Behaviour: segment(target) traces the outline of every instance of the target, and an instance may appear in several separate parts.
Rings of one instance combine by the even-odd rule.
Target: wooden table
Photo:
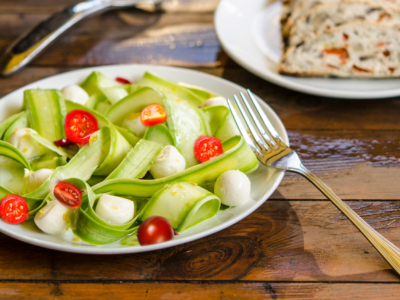
[[[0,234],[0,299],[7,299],[194,299],[394,299],[400,299],[400,278],[354,226],[306,180],[295,175],[287,174],[278,189],[262,207],[242,221],[227,229],[203,239],[173,248],[148,253],[114,256],[94,256],[65,253],[31,246]],[[107,13],[82,22],[24,71],[12,77],[0,80],[0,96],[33,81],[55,74],[84,67],[109,64],[138,63],[183,66],[222,77],[249,88],[267,102],[279,115],[288,130],[292,146],[300,153],[305,165],[319,176],[360,215],[373,227],[400,247],[400,98],[371,101],[355,101],[321,98],[290,91],[267,82],[246,71],[227,57],[218,42],[213,27],[213,13],[218,0],[179,0],[170,2],[166,13],[152,14],[135,10]],[[4,48],[20,34],[56,11],[77,1],[73,0],[0,0],[0,48]]]

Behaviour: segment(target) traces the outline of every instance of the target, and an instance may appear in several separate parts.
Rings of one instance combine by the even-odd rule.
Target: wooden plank
[[[84,284],[66,283],[13,283],[0,283],[0,295],[3,300],[24,299],[108,299],[114,298],[123,299],[173,299],[177,300],[216,299],[321,299],[329,300],[334,299],[363,299],[367,300],[376,299],[398,299],[400,295],[399,285],[387,284],[361,284],[357,283],[351,284],[342,283],[338,284],[310,283],[270,283],[266,282],[242,283],[161,283],[120,283],[102,284],[88,283]]]
[[[378,282],[400,282],[400,278],[354,226],[328,201],[268,201],[255,212],[240,222],[220,232],[199,240],[172,248],[153,252],[115,256],[82,255],[48,250],[26,244],[0,234],[0,280],[114,280],[206,280],[279,281]],[[349,203],[351,207],[376,229],[395,244],[400,246],[400,201],[356,201]]]
[[[42,55],[34,61],[33,65],[58,66],[86,66],[110,64],[135,63],[162,64],[184,66],[219,66],[221,62],[218,58],[220,47],[213,28],[213,14],[183,13],[151,14],[135,10],[131,12],[112,12],[83,21],[60,39]],[[18,34],[13,34],[17,31],[23,32],[36,24],[36,20],[41,18],[24,17],[24,29],[19,30],[19,26],[15,27],[0,40],[0,49],[9,45]],[[0,23],[0,28],[7,28],[11,22],[5,20]],[[7,17],[15,22],[17,17],[13,15]]]
[[[67,6],[77,3],[77,0],[65,0],[61,1],[55,0],[36,0],[38,1],[24,0],[15,1],[9,0],[2,0],[0,3],[0,12],[5,13],[16,13],[20,14],[22,13],[26,14],[35,13],[45,13],[43,12],[51,13],[62,9]]]
[[[292,202],[288,203],[275,201],[264,205],[269,207],[268,212],[260,211],[260,215],[252,216],[265,226],[270,223],[263,220],[265,214],[286,210],[286,214],[270,216],[282,228],[271,226],[277,234],[270,233],[262,239],[262,244],[265,248],[261,259],[244,275],[239,279],[246,280],[323,281],[393,281],[398,282],[400,278],[389,266],[380,255],[348,219],[330,202]],[[384,236],[399,246],[400,240],[397,235],[400,231],[399,224],[399,202],[359,202],[347,202],[353,210]]]
[[[289,131],[289,138],[292,146],[299,154],[305,166],[317,175],[337,193],[342,199],[391,199],[395,200],[400,198],[400,186],[397,180],[400,175],[400,141],[397,131],[347,130],[306,130],[302,131]],[[323,195],[311,184],[301,176],[287,173],[277,191],[271,198],[277,199],[281,198],[292,199],[324,199]]]
[[[208,24],[213,24],[213,14],[201,12],[188,12],[184,13],[180,12],[161,13],[161,12],[152,13],[136,9],[126,9],[128,10],[113,11],[85,19],[70,29],[67,34],[71,36],[79,35],[92,36],[96,36],[106,38],[122,38],[131,37],[143,31],[144,27],[150,27],[151,30],[158,28],[164,28],[172,25],[189,23]],[[14,38],[38,24],[41,21],[49,17],[49,14],[17,14],[13,13],[5,14],[1,14],[0,27],[2,30],[0,33],[0,39]]]
[[[228,62],[229,66],[225,66],[223,77],[251,90],[269,104],[282,120],[287,129],[296,131],[303,130],[400,130],[400,124],[397,119],[400,112],[400,105],[399,97],[395,98],[364,101],[356,100],[351,101],[344,99],[334,99],[309,95],[292,91],[275,85],[255,76],[249,72],[240,68],[229,59]]]
[[[33,1],[29,0],[21,0],[17,1],[7,0],[2,0],[0,3],[0,13],[22,13],[26,14],[39,13],[52,13],[59,10],[63,9],[68,6],[78,3],[80,1],[74,0],[65,0],[61,1],[57,0],[37,0]],[[163,8],[167,11],[203,11],[210,12],[214,11],[219,1],[220,0],[163,0]],[[23,7],[23,13],[21,8]]]

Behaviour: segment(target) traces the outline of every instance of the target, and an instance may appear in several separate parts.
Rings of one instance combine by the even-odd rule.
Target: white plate
[[[281,86],[294,90],[310,94],[329,97],[355,99],[371,99],[400,96],[400,79],[344,79],[322,78],[301,78],[282,75],[277,72],[281,53],[280,15],[281,7],[281,1],[275,2],[271,0],[221,0],[217,8],[214,21],[217,35],[222,46],[229,56],[242,66],[259,77]]]
[[[257,171],[249,175],[252,185],[251,200],[244,205],[224,211],[220,211],[215,217],[196,226],[182,233],[171,241],[155,245],[130,247],[117,244],[102,246],[95,246],[79,242],[72,241],[73,236],[71,232],[63,236],[52,236],[43,233],[34,226],[18,225],[13,225],[0,220],[0,232],[22,241],[39,246],[62,251],[91,254],[120,254],[151,251],[170,247],[189,242],[209,235],[219,231],[241,220],[258,208],[270,196],[280,183],[284,174],[283,172],[272,170],[261,165]],[[99,71],[112,78],[119,76],[128,78],[134,81],[142,77],[145,71],[153,72],[164,78],[174,81],[186,83],[206,88],[215,93],[228,98],[245,91],[245,89],[231,82],[218,77],[199,72],[181,68],[143,65],[116,65],[82,69],[53,76],[27,85],[7,95],[0,100],[0,122],[7,117],[21,109],[24,89],[43,88],[55,88],[59,89],[67,85],[80,83],[93,71]],[[257,98],[264,110],[279,133],[288,144],[287,132],[279,118],[271,108],[258,98]]]

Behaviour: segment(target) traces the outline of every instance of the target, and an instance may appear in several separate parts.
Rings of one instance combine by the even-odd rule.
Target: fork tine
[[[256,142],[260,148],[266,151],[270,151],[270,150],[266,144],[260,139],[260,137],[255,129],[245,111],[236,95],[234,95],[234,98],[241,113],[245,121],[245,122],[250,130],[251,134]]]
[[[278,147],[277,146],[274,140],[271,140],[260,123],[254,112],[245,96],[241,91],[240,93],[241,97],[247,108],[252,118],[260,133],[264,140],[270,148],[274,147]]]
[[[282,140],[279,135],[276,131],[273,126],[270,122],[268,118],[265,114],[258,102],[255,99],[252,93],[248,88],[247,90],[248,94],[254,105],[258,113],[266,126],[266,127],[270,134],[275,140],[280,140],[278,141],[282,142]]]
[[[251,148],[253,152],[256,151],[259,153],[260,150],[256,146],[253,141],[249,136],[246,129],[243,125],[237,113],[232,104],[230,99],[227,99],[228,105],[230,110],[242,136],[243,136],[246,142]]]

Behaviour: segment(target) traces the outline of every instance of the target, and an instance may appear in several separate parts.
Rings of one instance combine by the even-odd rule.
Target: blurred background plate
[[[280,13],[282,5],[280,1],[262,0],[245,1],[241,0],[221,0],[217,8],[214,21],[217,35],[222,46],[229,56],[240,65],[256,75],[277,85],[305,93],[328,97],[351,99],[372,99],[400,96],[400,79],[348,79],[326,78],[301,78],[282,75],[277,72],[281,54]]]

